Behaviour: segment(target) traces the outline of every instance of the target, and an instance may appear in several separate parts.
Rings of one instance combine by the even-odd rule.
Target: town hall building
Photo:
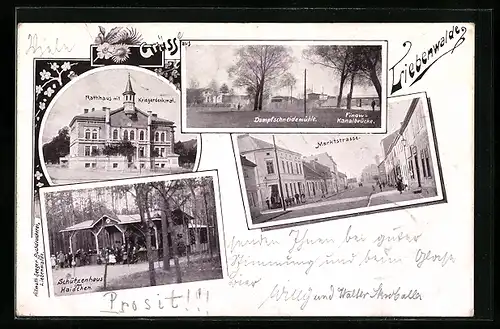
[[[63,162],[73,169],[127,170],[142,169],[178,169],[178,155],[174,153],[174,136],[175,124],[158,116],[150,110],[144,111],[136,107],[135,100],[135,93],[133,89],[129,74],[125,89],[123,93],[123,106],[112,111],[108,106],[101,109],[84,109],[83,113],[74,117],[69,124],[70,136],[70,152]],[[127,155],[108,151],[121,145],[129,148]]]

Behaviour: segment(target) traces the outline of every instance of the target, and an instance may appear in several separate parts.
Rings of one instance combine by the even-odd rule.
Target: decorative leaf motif
[[[130,45],[140,45],[142,42],[142,36],[138,33],[136,29],[132,28],[128,29],[124,29],[114,38],[112,43],[114,44],[118,43]]]
[[[112,29],[111,29],[107,35],[105,37],[105,42],[107,42],[112,44],[116,43],[112,41],[119,33],[122,29],[121,27],[116,27]]]
[[[104,27],[100,26],[99,25],[100,34],[101,32],[104,36],[105,35],[105,31],[106,32]]]

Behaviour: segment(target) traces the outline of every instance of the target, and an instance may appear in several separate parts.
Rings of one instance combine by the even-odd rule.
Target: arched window
[[[98,134],[97,129],[93,129],[92,134],[92,139],[98,139]]]
[[[134,140],[135,138],[135,132],[134,131],[130,131],[130,140]]]
[[[139,138],[141,141],[144,140],[144,131],[140,131]]]
[[[113,131],[113,140],[117,140],[118,138],[118,130],[116,129],[114,130]]]
[[[165,133],[161,133],[161,141],[164,142],[165,140]]]
[[[90,139],[90,135],[91,137],[90,133],[90,129],[86,129],[85,132],[85,139]]]
[[[124,137],[123,136],[124,140],[128,140],[128,132],[129,131],[125,130],[123,135]]]
[[[155,134],[155,141],[159,141],[159,134],[157,131]]]

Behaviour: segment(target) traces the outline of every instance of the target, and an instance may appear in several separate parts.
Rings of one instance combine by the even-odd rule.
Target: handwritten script
[[[200,288],[195,290],[191,289],[187,289],[183,291],[175,291],[173,288],[168,294],[160,293],[153,294],[132,299],[124,297],[117,292],[113,291],[107,292],[101,296],[106,305],[100,311],[104,313],[123,314],[146,311],[156,311],[161,310],[167,312],[170,310],[179,310],[203,312],[208,316],[208,310],[207,306],[210,301],[210,294],[208,290]]]
[[[417,269],[433,266],[445,267],[456,261],[451,252],[444,250],[421,249],[422,232],[400,226],[384,231],[361,231],[352,225],[350,225],[343,230],[328,234],[311,233],[309,229],[294,228],[289,230],[283,239],[272,239],[264,234],[244,241],[233,236],[228,245],[229,286],[250,289],[268,284],[270,279],[279,277],[282,279],[273,283],[271,289],[258,307],[262,307],[269,302],[296,302],[302,310],[307,307],[310,300],[356,299],[421,300],[423,295],[415,287],[391,286],[385,283],[372,287],[344,287],[333,281],[322,291],[306,284],[296,287],[289,283],[284,283],[286,278],[279,271],[286,273],[294,272],[304,276],[304,282],[308,282],[307,276],[318,270],[333,269],[338,266],[352,267],[353,271],[387,268],[389,272],[396,270],[400,266]],[[270,277],[267,273],[274,273]]]
[[[47,54],[50,55],[54,55],[58,53],[65,52],[71,52],[75,46],[74,44],[70,46],[60,42],[59,38],[55,38],[55,41],[48,42],[44,38],[41,42],[37,34],[28,34],[29,45],[25,52],[26,55],[30,54],[34,55],[43,56]]]

